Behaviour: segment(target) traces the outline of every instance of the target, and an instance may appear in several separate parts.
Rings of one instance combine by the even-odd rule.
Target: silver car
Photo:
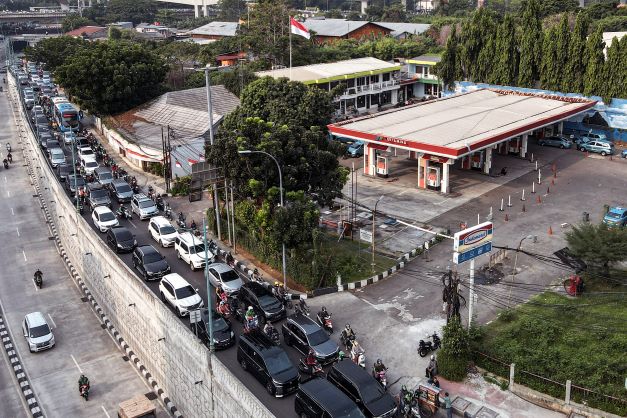
[[[66,162],[66,158],[64,153],[62,149],[60,148],[51,148],[49,150],[51,163],[54,168],[61,164],[65,164]]]
[[[29,350],[32,352],[36,352],[46,350],[53,347],[55,344],[55,339],[51,329],[44,316],[41,312],[34,312],[26,315],[22,325],[23,334],[29,346]]]
[[[241,277],[237,273],[237,272],[228,265],[224,263],[213,263],[208,266],[208,277],[213,286],[216,287],[221,286],[228,296],[232,296],[238,292],[243,284]]]

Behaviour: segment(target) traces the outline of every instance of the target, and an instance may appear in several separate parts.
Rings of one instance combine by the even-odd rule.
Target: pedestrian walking
[[[452,418],[452,403],[448,392],[445,392],[444,403],[445,404],[446,416],[448,418]]]

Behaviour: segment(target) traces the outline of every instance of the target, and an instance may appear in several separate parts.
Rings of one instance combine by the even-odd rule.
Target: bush
[[[182,196],[189,195],[190,191],[191,176],[179,177],[177,176],[171,189],[172,196]]]
[[[439,374],[449,380],[456,381],[461,381],[466,377],[468,364],[470,358],[469,341],[468,333],[462,326],[458,318],[453,317],[449,323],[443,328],[442,348],[439,354],[438,359]]]

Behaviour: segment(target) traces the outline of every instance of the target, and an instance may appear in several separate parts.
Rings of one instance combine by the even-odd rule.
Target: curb
[[[69,270],[72,278],[90,302],[93,310],[97,313],[103,323],[122,349],[148,382],[153,390],[160,398],[172,415],[177,418],[182,418],[183,416],[155,380],[114,326],[97,302],[84,282],[69,258],[58,234],[56,226],[52,220],[48,207],[42,196],[38,180],[34,174],[30,161],[26,158],[27,164],[27,170],[30,176],[45,217],[58,248],[59,253]]]

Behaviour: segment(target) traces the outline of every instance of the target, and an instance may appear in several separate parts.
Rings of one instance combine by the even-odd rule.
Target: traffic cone
[[[506,222],[510,221],[509,220],[507,212],[505,215],[505,220],[504,218],[505,222]]]
[[[553,231],[551,226],[549,226],[548,231],[548,235],[553,235]]]
[[[524,204],[523,204],[522,208],[522,212],[526,212],[526,208]]]
[[[554,181],[552,178],[551,185],[555,185]]]
[[[547,196],[550,192],[550,189],[551,188],[547,187]]]
[[[554,173],[553,177],[556,178],[557,177],[557,173],[555,170]]]
[[[540,204],[542,203],[541,198],[538,194],[536,202],[539,204]]]

